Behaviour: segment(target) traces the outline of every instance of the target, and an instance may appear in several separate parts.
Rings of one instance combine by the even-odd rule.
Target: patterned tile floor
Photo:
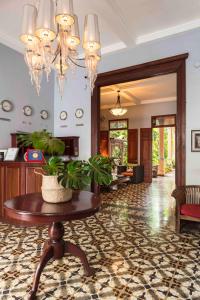
[[[155,179],[152,185],[143,184],[124,187],[117,191],[102,194],[103,203],[102,210],[93,217],[80,221],[74,221],[70,224],[65,222],[65,238],[80,245],[86,252],[91,265],[97,270],[95,276],[88,278],[83,276],[83,269],[79,260],[68,255],[60,261],[55,261],[48,264],[41,277],[41,281],[38,293],[38,299],[81,300],[99,299],[106,300],[145,300],[180,299],[200,300],[200,235],[199,231],[190,230],[180,235],[174,233],[174,201],[170,196],[173,186],[173,177],[168,177],[160,179]],[[28,294],[31,286],[33,274],[40,255],[42,245],[47,236],[47,227],[33,228],[20,228],[0,223],[0,299],[5,300],[11,299],[20,300],[28,299]]]

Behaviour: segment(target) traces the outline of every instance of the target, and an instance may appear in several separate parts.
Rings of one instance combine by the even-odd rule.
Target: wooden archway
[[[186,60],[188,57],[188,53],[179,55],[158,60],[134,66],[99,74],[97,78],[93,96],[91,100],[91,131],[92,155],[98,153],[99,153],[100,131],[100,88],[104,86],[122,83],[130,81],[138,80],[156,76],[165,75],[172,73],[177,73],[177,118],[176,120],[177,124],[176,131],[177,129],[176,146],[176,185],[179,186],[185,185],[186,169],[185,170],[186,162]]]

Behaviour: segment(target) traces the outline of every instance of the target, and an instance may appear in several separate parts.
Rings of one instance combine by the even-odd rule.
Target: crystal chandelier
[[[115,116],[122,116],[127,113],[127,109],[126,108],[122,108],[120,100],[120,90],[118,90],[117,93],[118,93],[117,100],[115,107],[110,109],[111,114],[113,114]]]
[[[100,35],[97,15],[93,14],[89,14],[85,18],[83,41],[82,45],[84,50],[84,54],[85,66],[81,65],[79,61],[84,59],[78,59],[78,49],[80,42],[78,19],[73,10],[73,0],[40,0],[39,3],[38,9],[33,5],[27,4],[24,6],[22,27],[22,33],[20,37],[21,41],[25,44],[25,60],[28,67],[32,82],[35,86],[39,95],[43,71],[45,72],[48,80],[52,67],[56,71],[60,94],[63,95],[64,89],[64,84],[66,79],[66,75],[69,68],[73,69],[77,66],[86,68],[91,91],[93,91],[96,78],[97,78],[97,65],[101,58],[100,50],[101,46],[100,41]]]

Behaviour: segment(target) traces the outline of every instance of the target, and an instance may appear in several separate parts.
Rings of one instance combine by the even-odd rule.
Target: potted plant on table
[[[43,176],[42,183],[42,194],[43,198],[46,202],[55,203],[64,202],[69,201],[72,197],[72,190],[81,190],[90,184],[93,180],[100,185],[108,185],[112,182],[111,169],[111,163],[109,158],[98,155],[92,157],[87,161],[82,161],[78,160],[74,161],[69,161],[66,165],[61,159],[61,158],[54,155],[58,154],[62,155],[65,147],[64,143],[60,140],[53,137],[49,132],[43,131],[20,135],[18,138],[20,144],[27,147],[30,146],[36,149],[41,150],[51,155],[49,159],[45,160],[45,165],[40,168],[40,173],[36,170],[35,172]]]

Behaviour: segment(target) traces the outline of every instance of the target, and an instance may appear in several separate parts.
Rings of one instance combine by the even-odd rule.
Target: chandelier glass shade
[[[33,5],[27,4],[24,6],[23,15],[21,40],[25,46],[25,60],[28,66],[32,82],[35,86],[39,95],[41,86],[41,82],[44,71],[48,79],[52,69],[56,71],[60,94],[63,95],[64,90],[64,86],[68,71],[70,68],[74,70],[76,66],[86,68],[87,74],[91,91],[93,91],[95,82],[97,77],[97,67],[101,57],[101,52],[100,35],[97,15],[93,14],[86,15],[85,20],[83,38],[84,59],[79,59],[78,48],[81,43],[79,31],[78,17],[74,14],[73,5],[73,0],[40,0],[38,8]],[[83,60],[85,60],[85,64],[83,65],[79,63]]]
[[[110,109],[110,113],[115,116],[122,116],[127,113],[128,110],[127,109],[122,107],[121,105],[120,96],[120,91],[117,91],[118,95],[117,97],[117,101],[115,107]]]

